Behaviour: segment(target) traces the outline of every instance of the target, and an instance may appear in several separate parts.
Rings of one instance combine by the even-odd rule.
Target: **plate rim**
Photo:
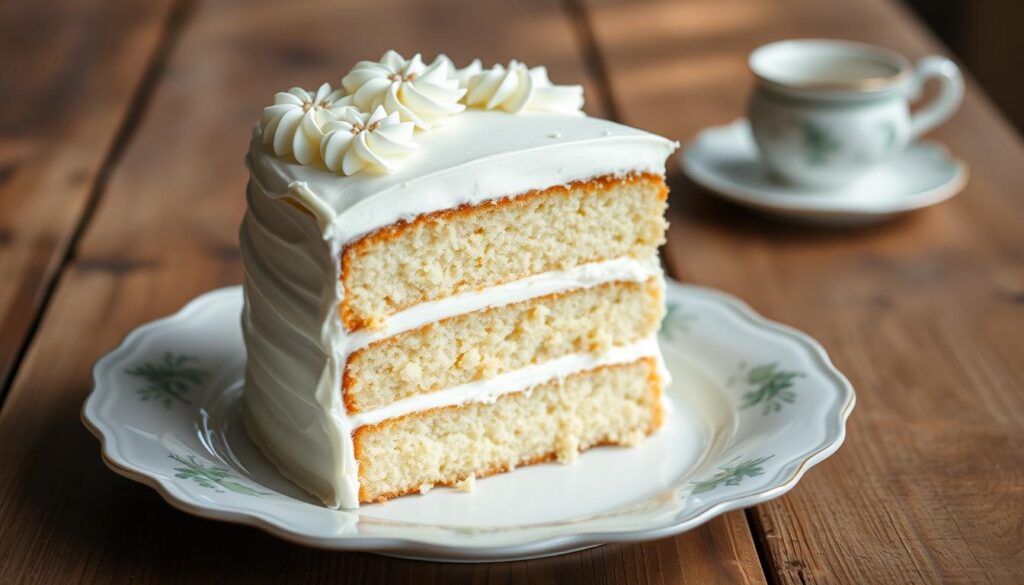
[[[886,203],[867,206],[842,199],[814,198],[804,198],[800,193],[758,195],[733,181],[724,180],[717,174],[710,171],[695,158],[696,151],[710,133],[740,126],[750,126],[746,117],[740,117],[729,123],[702,128],[691,140],[686,141],[677,159],[681,169],[693,181],[710,192],[729,201],[769,213],[796,215],[802,217],[824,215],[857,218],[881,218],[906,213],[941,203],[959,194],[966,185],[970,175],[969,167],[964,160],[954,157],[946,145],[932,140],[915,140],[916,145],[934,149],[955,168],[952,179],[943,184],[904,198],[894,198]]]
[[[194,516],[251,526],[290,542],[326,550],[360,551],[399,555],[414,559],[454,562],[512,561],[560,554],[608,543],[641,542],[673,536],[696,527],[730,511],[760,504],[785,494],[799,483],[808,470],[833,454],[845,442],[847,422],[857,400],[853,385],[834,365],[823,346],[810,336],[790,326],[768,319],[734,296],[708,287],[680,283],[666,277],[666,297],[683,294],[700,294],[729,307],[751,325],[766,329],[795,341],[816,363],[821,373],[830,377],[844,403],[829,428],[834,429],[815,450],[800,458],[796,470],[783,480],[774,481],[759,491],[724,498],[684,521],[670,520],[664,524],[642,529],[574,532],[528,539],[518,543],[480,546],[443,544],[407,536],[372,536],[356,533],[324,537],[296,531],[270,521],[256,512],[222,504],[200,503],[166,478],[153,475],[135,465],[120,453],[117,436],[97,412],[103,374],[118,357],[151,331],[173,322],[185,320],[195,311],[226,296],[240,294],[241,285],[218,288],[196,296],[174,313],[145,323],[130,331],[117,346],[98,360],[92,370],[92,388],[79,413],[83,424],[99,440],[101,458],[108,467],[117,474],[152,488],[172,507]]]

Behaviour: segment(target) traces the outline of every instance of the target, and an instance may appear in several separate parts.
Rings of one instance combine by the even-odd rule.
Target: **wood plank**
[[[556,0],[528,0],[505,3],[452,2],[442,12],[410,1],[340,6],[333,0],[299,2],[210,0],[197,6],[169,60],[167,72],[110,182],[76,254],[61,282],[0,418],[0,581],[137,580],[188,582],[309,580],[431,582],[495,580],[513,582],[764,582],[745,516],[736,512],[680,537],[642,545],[605,547],[556,559],[488,566],[451,566],[387,560],[374,556],[332,553],[285,544],[254,529],[201,520],[173,510],[147,488],[115,476],[100,463],[96,444],[77,420],[77,410],[89,390],[89,366],[134,326],[172,311],[198,293],[242,279],[235,233],[244,209],[242,160],[251,127],[274,91],[297,84],[308,86],[339,78],[357,58],[375,58],[394,42],[401,51],[421,50],[429,55],[443,49],[459,61],[478,55],[489,61],[514,57],[548,65],[556,81],[587,83],[592,114],[606,109],[586,72],[573,27]],[[356,34],[387,29],[387,34]]]
[[[822,342],[858,390],[858,405],[850,423],[848,444],[786,496],[753,511],[773,578],[786,584],[828,581],[860,583],[940,582],[1024,582],[1024,356],[1024,210],[1019,203],[1024,176],[1024,150],[1020,140],[975,83],[971,82],[963,109],[934,135],[970,164],[973,173],[966,191],[953,201],[888,224],[851,231],[812,230],[775,222],[714,200],[681,176],[674,179],[668,261],[680,278],[733,292],[767,315],[807,331]],[[772,3],[739,0],[649,1],[587,0],[593,31],[609,74],[612,94],[624,121],[685,141],[704,127],[742,117],[751,81],[744,64],[747,53],[761,44],[788,37],[850,38],[889,46],[916,58],[942,49],[895,1],[796,0]]]
[[[94,187],[101,180],[105,162],[114,151],[119,129],[131,119],[132,105],[161,41],[174,0],[87,2],[76,0],[18,1],[5,2],[0,8],[0,96],[5,107],[0,108],[0,312],[0,401],[11,373],[55,279],[82,218],[88,213]]]

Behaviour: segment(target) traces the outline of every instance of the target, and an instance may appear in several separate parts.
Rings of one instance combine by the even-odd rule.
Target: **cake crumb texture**
[[[553,460],[571,462],[578,452],[600,445],[633,445],[637,439],[655,431],[661,424],[661,383],[655,358],[644,358],[632,363],[597,368],[538,386],[531,391],[504,395],[492,403],[475,403],[420,412],[355,430],[354,440],[359,469],[361,503],[378,502],[402,495],[422,491],[421,486],[457,486],[471,477],[478,478],[513,469],[518,466]]]
[[[456,489],[463,492],[472,492],[475,488],[476,481],[475,483],[476,475],[470,475],[458,483],[455,484]]]
[[[513,304],[460,315],[382,340],[353,353],[345,366],[343,385],[346,408],[351,412],[370,410],[410,397],[480,380],[575,353],[601,353],[613,347],[635,343],[656,332],[664,309],[660,279],[655,277],[645,282],[617,281],[540,297]]]
[[[346,246],[341,258],[344,290],[341,313],[346,328],[353,330],[379,325],[388,316],[419,303],[444,298],[460,292],[486,288],[549,271],[570,269],[580,265],[622,257],[649,258],[664,241],[667,188],[661,175],[633,174],[619,177],[604,177],[536,191],[504,199],[429,214],[376,231]]]

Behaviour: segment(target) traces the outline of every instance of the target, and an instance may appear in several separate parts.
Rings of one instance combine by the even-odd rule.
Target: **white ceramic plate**
[[[314,546],[436,560],[465,561],[508,560],[552,555],[606,543],[660,538],[688,530],[722,513],[777,497],[792,488],[808,469],[834,452],[844,440],[845,422],[854,405],[854,391],[814,340],[788,327],[769,322],[732,297],[711,290],[668,283],[669,312],[660,338],[674,381],[668,392],[671,408],[663,428],[636,449],[602,447],[583,453],[574,465],[543,464],[480,480],[471,494],[444,488],[350,511],[327,510],[278,474],[250,443],[240,423],[239,406],[245,357],[239,323],[242,296],[239,286],[203,294],[174,315],[142,326],[94,366],[94,389],[84,405],[83,420],[101,441],[103,458],[115,472],[153,487],[173,506],[204,517],[253,525],[288,540]]]
[[[832,190],[796,189],[772,179],[760,164],[756,146],[747,119],[740,119],[730,124],[703,130],[685,148],[679,159],[683,171],[698,184],[725,199],[770,214],[806,222],[833,225],[856,225],[875,222],[945,201],[961,191],[966,182],[968,174],[966,163],[951,158],[945,147],[933,142],[914,142],[898,157],[849,186]]]

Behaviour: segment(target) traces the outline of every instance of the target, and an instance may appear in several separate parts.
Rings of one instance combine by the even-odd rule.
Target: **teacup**
[[[750,124],[764,165],[771,173],[796,186],[823,188],[839,187],[851,183],[885,162],[893,160],[909,143],[948,119],[958,108],[963,96],[963,79],[958,67],[950,60],[940,56],[925,57],[913,68],[902,55],[886,49],[848,41],[807,39],[782,41],[760,47],[750,55],[749,64],[757,83],[749,107]],[[941,81],[941,91],[930,104],[911,115],[909,102],[917,99],[925,81],[933,77]]]

